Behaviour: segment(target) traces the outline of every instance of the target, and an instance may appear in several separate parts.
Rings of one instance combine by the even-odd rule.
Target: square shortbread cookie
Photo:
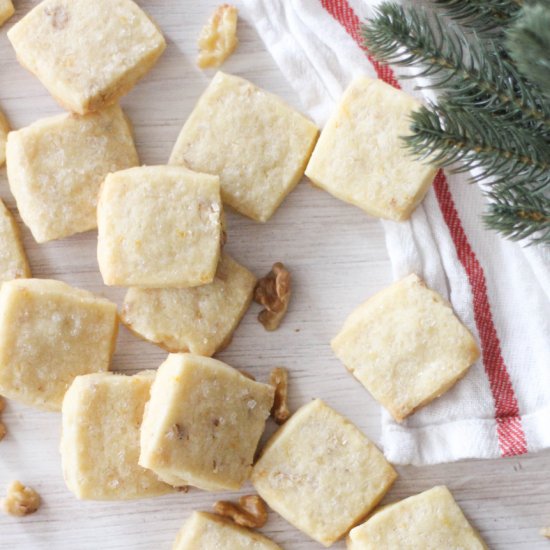
[[[323,130],[305,172],[314,184],[342,200],[357,206],[373,216],[401,221],[408,218],[424,196],[436,174],[435,168],[415,159],[406,149],[401,137],[410,134],[410,113],[421,105],[413,98],[381,81],[363,77],[357,79],[348,87],[335,111]]]
[[[16,12],[13,5],[12,0],[0,0],[0,27]]]
[[[8,31],[8,37],[14,48],[19,62],[36,76],[60,104],[69,110],[81,114],[96,110],[113,103],[128,92],[142,76],[146,74],[167,47],[164,38],[150,18],[131,0],[44,0]]]
[[[209,356],[222,349],[228,344],[235,329],[251,303],[257,277],[226,254],[222,254],[214,281],[209,284],[187,289],[148,289],[132,288],[127,292],[121,314],[122,321],[131,330],[145,339],[157,344],[171,352],[188,352]]]
[[[255,452],[273,403],[274,391],[272,386],[253,381],[224,363],[210,358],[187,354],[172,354],[159,368],[151,392],[151,399],[146,408],[141,433],[141,446],[140,465],[152,469],[162,480],[174,485],[193,485],[205,490],[238,489],[249,477]]]
[[[193,172],[183,167],[169,166],[155,166],[134,168],[108,175],[101,188],[98,209],[98,261],[104,282],[108,285],[137,286],[149,288],[176,288],[196,286],[213,282],[220,255],[223,219],[219,180],[217,176]]]
[[[18,279],[3,283],[0,292],[0,394],[12,399],[47,410],[60,410],[64,394],[76,376],[109,369],[110,361],[115,345],[118,326],[116,305],[89,292],[71,287],[60,281],[36,279]]]
[[[240,526],[218,515],[202,512],[193,512],[179,532],[173,546],[172,550],[212,550],[216,549],[239,550],[282,550],[279,546],[269,539],[259,533]]]
[[[218,72],[202,96],[182,129],[170,159],[170,163],[184,165],[194,170],[219,175],[223,201],[242,214],[261,222],[267,221],[301,178],[317,137],[318,129],[310,120],[289,107],[279,98],[238,77]]]
[[[76,377],[64,396],[62,411],[63,428],[60,448],[61,452],[64,478],[69,489],[80,499],[101,500],[123,500],[150,497],[173,492],[173,488],[159,480],[154,473],[138,465],[140,446],[140,431],[145,405],[150,395],[150,388],[155,376],[155,371],[145,371],[132,376],[109,373],[97,373]]]
[[[447,302],[437,293],[429,289],[419,277],[412,274],[379,292],[356,309],[347,319],[341,331],[332,341],[332,348],[338,357],[350,371],[381,404],[388,409],[397,421],[402,421],[405,417],[450,389],[479,357],[479,349],[472,335],[455,315]]]
[[[378,449],[348,420],[319,400],[314,400],[297,411],[269,440],[253,470],[252,483],[260,495],[269,505],[289,522],[312,538],[325,546],[329,546],[365,517],[383,497],[398,475]]]
[[[364,523],[351,530],[347,543],[348,550],[434,550],[453,549],[484,550],[488,549],[478,533],[471,526],[450,492],[445,486],[437,486],[432,489],[387,506],[376,512]]]
[[[20,233],[15,220],[2,201],[0,199],[0,241],[3,245],[0,249],[0,282],[6,281],[19,278],[26,278],[32,276],[23,246],[21,242]]]
[[[22,219],[31,230],[36,241],[40,243],[97,228],[97,205],[100,186],[108,173],[138,165],[139,161],[129,123],[119,106],[115,105],[97,113],[81,116],[65,114],[44,119],[18,131],[11,132],[8,137],[7,155],[8,175],[11,191],[15,196]]]
[[[10,130],[9,124],[4,114],[0,110],[0,168],[5,163],[6,157],[6,149],[7,137]]]

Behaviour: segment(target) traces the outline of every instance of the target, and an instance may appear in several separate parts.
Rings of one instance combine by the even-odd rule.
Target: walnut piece
[[[4,411],[5,407],[5,400],[1,395],[0,398],[0,413],[2,413]]]
[[[278,367],[273,369],[270,375],[270,383],[275,389],[275,393],[273,406],[271,410],[271,415],[277,424],[280,425],[284,423],[290,416],[290,412],[287,404],[288,392],[288,372],[286,368]]]
[[[254,291],[254,300],[265,307],[260,313],[258,319],[263,325],[266,330],[271,331],[276,330],[280,325],[287,310],[291,294],[291,279],[290,274],[282,263],[278,262],[273,265],[271,271],[264,277],[259,280]]]
[[[253,528],[259,528],[264,526],[267,520],[267,511],[266,504],[260,496],[256,495],[247,495],[239,498],[238,504],[228,501],[217,501],[213,506],[216,513],[222,516],[229,518],[239,525],[244,527]]]
[[[38,510],[41,500],[37,492],[32,488],[24,486],[18,481],[14,481],[8,488],[7,495],[3,502],[3,507],[6,513],[16,516],[25,516],[33,513]]]
[[[212,15],[207,23],[203,28],[198,38],[199,52],[197,63],[200,68],[217,67],[223,63],[235,49],[238,43],[237,34],[237,23],[238,15],[237,8],[228,4],[223,4],[218,7]]]

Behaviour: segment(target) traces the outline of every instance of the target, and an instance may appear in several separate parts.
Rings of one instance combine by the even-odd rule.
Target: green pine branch
[[[494,116],[484,111],[465,109],[454,104],[452,100],[444,97],[437,106],[423,107],[412,114],[412,134],[404,138],[405,142],[415,156],[425,159],[441,167],[453,167],[454,171],[463,172],[479,168],[479,175],[472,178],[476,181],[487,180],[492,184],[507,187],[523,186],[534,192],[543,192],[550,188],[550,144],[539,136],[510,122]]]
[[[441,9],[444,15],[453,19],[465,27],[476,32],[480,35],[486,35],[493,36],[495,32],[500,33],[503,26],[510,25],[515,19],[523,3],[522,0],[432,0],[435,7]]]
[[[507,34],[507,47],[520,72],[528,79],[540,87],[543,92],[550,98],[550,7],[540,4],[524,7],[517,21]]]
[[[488,193],[490,201],[488,211],[484,216],[484,220],[487,227],[498,231],[508,238],[515,240],[530,238],[532,244],[550,243],[550,198],[543,195],[532,194],[521,188],[515,188]]]
[[[434,14],[429,15],[424,9],[407,8],[386,1],[378,7],[376,16],[363,27],[364,42],[370,53],[381,62],[420,67],[414,77],[429,77],[431,88],[447,90],[452,88],[455,101],[465,107],[482,108],[521,122],[526,127],[542,128],[546,132],[550,132],[550,109],[539,95],[530,88],[514,66],[501,52],[497,44],[475,40],[469,42],[463,32],[456,27],[449,27],[441,16]]]

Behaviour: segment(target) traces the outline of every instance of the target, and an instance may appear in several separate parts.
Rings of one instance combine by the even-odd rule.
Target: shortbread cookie
[[[238,11],[237,8],[228,4],[222,4],[214,11],[207,24],[203,27],[198,40],[199,50],[199,54],[197,63],[200,68],[217,67],[221,65],[231,54],[235,49],[238,43],[237,32]]]
[[[459,380],[479,357],[479,349],[472,335],[454,314],[448,303],[437,293],[429,289],[418,276],[412,274],[378,293],[360,306],[348,317],[341,331],[332,341],[332,348],[338,357],[350,371],[381,404],[399,421],[445,392]]]
[[[113,103],[128,92],[142,76],[146,74],[163,52],[166,46],[165,40],[157,27],[132,0],[44,0],[32,10],[7,33],[21,64],[37,76],[42,83],[60,104],[69,110],[81,114],[96,110]]]
[[[116,305],[89,292],[71,287],[60,281],[36,279],[18,279],[3,283],[0,292],[0,394],[12,399],[47,410],[60,410],[64,394],[76,376],[109,369],[110,360],[114,350],[118,326]]]
[[[266,537],[256,532],[237,525],[217,515],[204,512],[193,512],[181,529],[174,543],[172,550],[212,550],[216,549],[239,550],[281,550],[279,546]]]
[[[61,442],[61,452],[64,478],[69,489],[80,499],[101,500],[122,500],[151,497],[172,492],[173,488],[159,480],[154,473],[138,465],[140,446],[140,430],[145,404],[149,400],[150,388],[155,376],[155,371],[144,371],[133,376],[128,376],[110,373],[97,373],[76,377],[66,393],[63,402],[63,426]]]
[[[348,87],[334,113],[323,130],[305,172],[314,184],[342,200],[357,206],[373,216],[401,221],[408,218],[424,196],[436,173],[435,168],[415,158],[406,148],[401,138],[410,134],[410,114],[421,105],[413,98],[381,81],[363,77],[357,79]]]
[[[151,392],[151,399],[147,406],[141,430],[141,451],[139,464],[152,470],[164,481],[177,486],[190,484],[205,490],[239,489],[249,476],[258,442],[263,432],[274,398],[274,390],[272,386],[253,381],[224,363],[210,358],[187,354],[173,354],[159,367]]]
[[[252,481],[255,488],[268,505],[296,527],[324,546],[328,546],[346,534],[349,529],[363,519],[383,497],[396,478],[397,474],[381,453],[352,423],[318,399],[299,409],[269,440],[253,470]]]
[[[218,72],[213,79],[185,124],[172,153],[169,163],[184,165],[194,170],[219,175],[223,201],[242,214],[261,222],[267,221],[301,178],[318,134],[318,130],[312,122],[286,105],[281,99],[255,86],[242,78]]]
[[[0,241],[3,245],[0,249],[0,282],[6,281],[14,279],[30,277],[31,273],[25,252],[21,241],[19,229],[12,215],[0,199]]]
[[[16,12],[13,5],[12,0],[0,0],[0,27]]]
[[[347,550],[435,550],[452,549],[487,550],[488,548],[479,535],[471,526],[450,492],[445,486],[437,486],[432,489],[387,506],[376,512],[364,523],[351,530],[347,542]]]
[[[7,120],[4,114],[0,110],[0,168],[5,163],[6,157],[6,148],[7,138],[10,128]]]
[[[209,284],[187,289],[148,289],[132,288],[127,292],[121,314],[122,320],[127,327],[144,338],[161,346],[171,352],[189,352],[209,356],[221,349],[229,342],[234,331],[250,304],[256,281],[255,276],[244,267],[240,265],[226,254],[222,254],[214,281]]]
[[[202,285],[213,281],[219,260],[222,234],[222,211],[219,180],[217,176],[193,172],[183,167],[169,166],[156,166],[135,168],[108,175],[101,189],[98,210],[98,262],[105,284],[151,288],[178,288]]]
[[[108,173],[138,165],[139,161],[128,121],[119,106],[115,105],[97,113],[81,116],[66,114],[43,119],[25,128],[9,134],[7,152],[8,176],[11,190],[16,199],[21,217],[39,243],[62,238],[97,227],[97,205],[99,188]]]

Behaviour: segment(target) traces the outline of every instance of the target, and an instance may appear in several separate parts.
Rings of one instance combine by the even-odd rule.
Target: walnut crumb
[[[3,502],[3,507],[6,513],[16,516],[25,516],[33,513],[37,511],[40,505],[41,499],[37,492],[32,488],[24,486],[18,481],[14,481],[8,488],[7,495]]]
[[[280,425],[284,423],[290,416],[290,411],[287,404],[288,392],[288,372],[286,368],[278,367],[273,369],[270,375],[270,383],[275,389],[275,393],[273,406],[271,410],[271,415],[277,424]]]
[[[217,67],[223,63],[235,49],[238,43],[237,32],[237,27],[238,13],[237,8],[228,4],[223,4],[218,7],[212,15],[207,23],[203,28],[198,38],[199,52],[197,63],[200,68]]]
[[[44,11],[47,16],[51,18],[51,23],[54,28],[58,30],[62,30],[66,27],[69,20],[69,16],[66,10],[63,6],[57,6],[53,8],[47,6]]]
[[[264,277],[259,280],[254,291],[254,300],[265,307],[260,313],[258,318],[266,330],[271,331],[276,330],[279,326],[286,313],[290,299],[291,293],[291,279],[290,274],[282,263],[278,262],[273,265],[271,271]]]
[[[267,508],[265,503],[261,497],[257,495],[246,495],[239,498],[238,504],[228,501],[217,501],[213,506],[216,513],[222,516],[229,518],[239,525],[244,527],[253,528],[259,528],[264,526],[267,520]]]

